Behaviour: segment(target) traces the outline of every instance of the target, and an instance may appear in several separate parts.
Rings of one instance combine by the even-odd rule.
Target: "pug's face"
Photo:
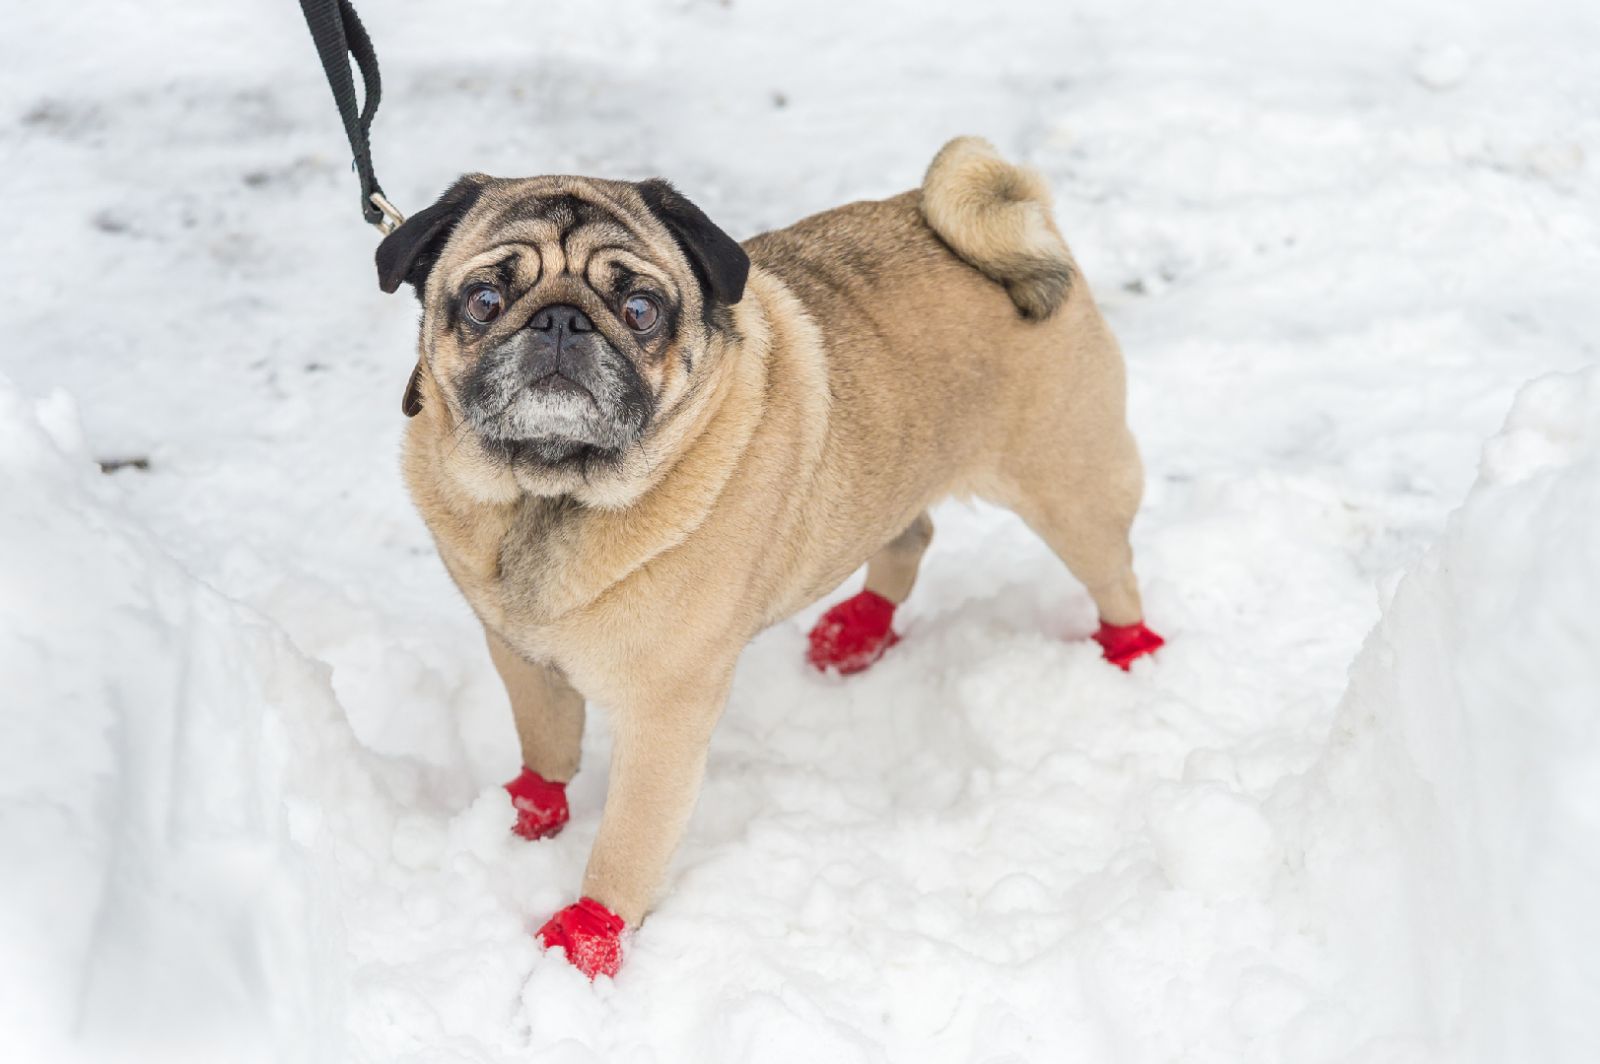
[[[749,262],[742,249],[666,182],[627,183],[568,177],[503,180],[470,174],[385,239],[377,252],[380,283],[386,292],[410,282],[423,305],[421,360],[404,402],[408,416],[421,410],[425,373],[449,411],[450,432],[469,434],[480,456],[533,494],[564,494],[576,484],[625,475],[630,459],[692,391],[697,369],[704,370],[743,290]]]

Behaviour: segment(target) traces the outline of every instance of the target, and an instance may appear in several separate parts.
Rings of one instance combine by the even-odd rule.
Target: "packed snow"
[[[378,293],[337,121],[294,3],[85,3],[8,11],[0,52],[4,299],[0,312],[0,1060],[33,1062],[967,1061],[1561,1063],[1600,1060],[1600,350],[1600,7],[1568,4],[1167,2],[785,4],[747,0],[362,3],[387,74],[376,161],[393,200],[415,211],[463,170],[670,177],[733,234],[746,236],[838,202],[910,188],[947,136],[980,133],[1051,181],[1062,226],[1124,347],[1150,488],[1134,539],[1150,617],[1170,645],[1126,675],[1098,659],[1089,598],[1016,519],[983,506],[945,505],[898,646],[865,675],[824,679],[803,664],[804,633],[823,603],[762,635],[744,655],[688,839],[618,978],[590,984],[529,932],[576,893],[605,792],[605,717],[594,713],[565,834],[536,844],[514,838],[503,783],[518,761],[509,712],[476,628],[398,482],[399,398],[412,362],[415,302]]]

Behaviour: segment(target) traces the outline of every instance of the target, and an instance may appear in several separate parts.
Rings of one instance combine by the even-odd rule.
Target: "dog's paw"
[[[615,976],[620,967],[622,956],[621,936],[625,926],[624,921],[599,902],[585,896],[577,902],[557,912],[536,934],[545,949],[564,949],[567,960],[592,980],[598,975]]]
[[[534,840],[555,836],[569,820],[569,808],[564,783],[549,781],[525,767],[516,779],[504,785],[518,816],[512,830],[525,839]]]
[[[1127,671],[1133,661],[1164,646],[1165,640],[1147,627],[1143,620],[1130,625],[1116,626],[1103,622],[1093,638],[1101,646],[1104,658],[1109,662]]]
[[[835,669],[843,675],[862,671],[879,659],[887,649],[900,640],[891,627],[896,605],[873,591],[864,591],[830,608],[809,633],[808,661],[819,670]]]

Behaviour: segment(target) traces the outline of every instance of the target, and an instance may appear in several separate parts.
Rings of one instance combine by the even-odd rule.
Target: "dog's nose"
[[[593,321],[577,306],[558,304],[545,307],[535,313],[529,321],[528,327],[539,332],[574,333],[581,333],[594,331]]]

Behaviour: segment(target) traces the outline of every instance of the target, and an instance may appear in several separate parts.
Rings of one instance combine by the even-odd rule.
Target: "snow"
[[[1309,781],[1322,812],[1312,816],[1306,858],[1314,898],[1329,902],[1340,939],[1397,951],[1392,992],[1417,1011],[1417,1036],[1440,1041],[1452,1061],[1565,1060],[1600,1045],[1600,1020],[1591,1007],[1600,984],[1600,958],[1583,944],[1600,941],[1592,888],[1600,876],[1600,639],[1600,620],[1591,601],[1600,581],[1600,370],[1539,378],[1521,390],[1503,431],[1485,446],[1480,480],[1439,541],[1403,578],[1352,668],[1351,683],[1335,721],[1329,752]],[[1349,961],[1351,989],[1371,979],[1359,952]],[[1375,887],[1389,905],[1352,908],[1349,900],[1372,901]]]
[[[1412,0],[1294,9],[1259,1],[792,5],[736,0],[361,5],[387,72],[377,165],[394,201],[415,211],[463,170],[667,176],[740,236],[838,202],[909,188],[946,136],[979,132],[1046,173],[1066,233],[1129,355],[1133,419],[1149,468],[1148,503],[1134,534],[1150,617],[1170,646],[1126,675],[1097,660],[1088,597],[1014,518],[983,507],[945,506],[898,647],[869,672],[840,682],[803,666],[804,632],[823,604],[761,636],[742,660],[700,805],[657,911],[634,937],[622,975],[593,986],[533,945],[530,929],[576,891],[605,788],[605,715],[594,714],[567,832],[537,845],[515,840],[501,783],[516,769],[512,724],[480,638],[402,492],[395,460],[415,307],[377,292],[332,109],[293,3],[92,3],[10,12],[0,50],[0,184],[6,205],[0,362],[0,1059],[24,1061],[1210,1061],[1559,1062],[1600,1060],[1600,920],[1591,899],[1600,869],[1600,375],[1600,85],[1592,75],[1600,9],[1583,3],[1461,5]],[[101,475],[94,460],[142,457],[150,467]]]

